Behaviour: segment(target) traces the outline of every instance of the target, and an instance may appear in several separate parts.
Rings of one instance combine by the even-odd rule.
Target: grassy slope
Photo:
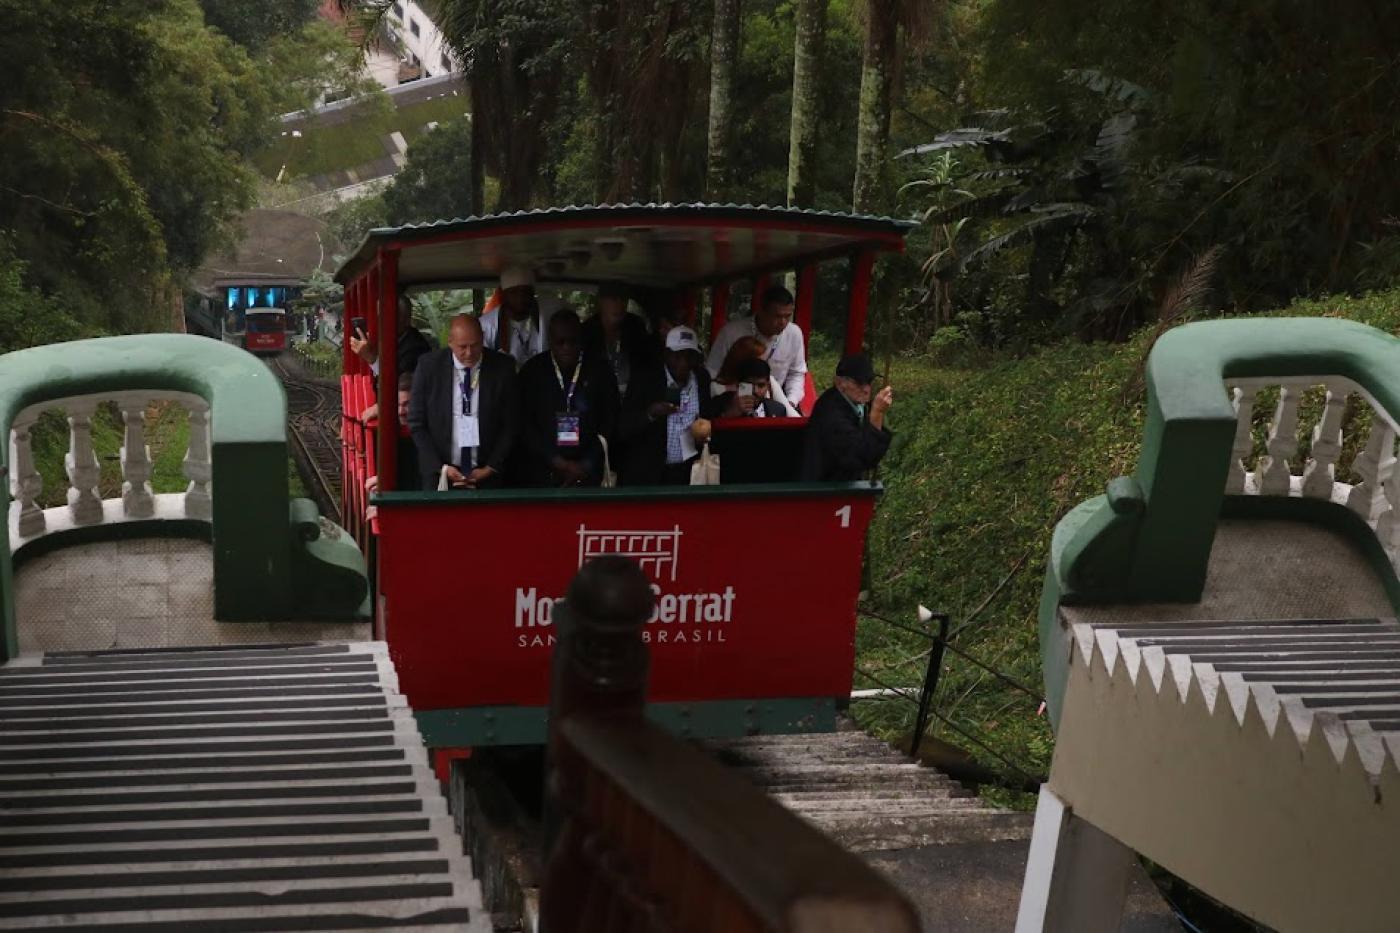
[[[182,472],[183,457],[188,446],[189,425],[187,411],[173,403],[163,402],[152,405],[147,414],[146,438],[154,466],[151,483],[154,493],[182,492],[188,483]],[[32,446],[37,468],[44,481],[39,501],[46,508],[66,503],[67,480],[64,466],[64,457],[68,449],[68,429],[65,419],[55,411],[44,414],[34,431]],[[99,492],[103,499],[121,497],[122,479],[119,457],[123,431],[119,416],[111,406],[101,406],[93,420],[93,445],[100,464]]]
[[[289,179],[352,168],[385,156],[383,138],[397,129],[410,145],[423,133],[428,122],[441,122],[464,115],[467,108],[467,98],[447,96],[433,99],[399,109],[369,113],[348,122],[326,126],[312,122],[300,127],[303,136],[296,138],[288,134],[278,138],[251,159],[264,176],[274,179],[285,162]]]
[[[995,591],[995,595],[955,643],[1025,684],[1041,690],[1035,618],[1051,531],[1064,510],[1102,491],[1107,480],[1133,469],[1143,427],[1140,393],[1122,389],[1135,380],[1150,334],[1121,345],[1058,344],[1021,359],[995,359],[963,367],[939,367],[925,360],[900,361],[892,375],[898,396],[892,422],[898,436],[881,474],[888,490],[871,530],[872,609],[911,625],[918,602],[950,613],[956,628]],[[948,657],[937,703],[940,710],[1005,756],[1035,771],[1047,769],[1052,742],[1049,730],[1034,701],[956,657]],[[903,686],[920,684],[927,642],[864,618],[858,634],[858,666],[886,683]],[[1400,291],[1298,304],[1285,314],[1344,316],[1395,332],[1400,329]],[[914,717],[911,705],[897,699],[856,704],[857,717],[884,734],[907,731]],[[965,748],[973,744],[940,725],[938,733]],[[858,674],[857,686],[878,686]]]

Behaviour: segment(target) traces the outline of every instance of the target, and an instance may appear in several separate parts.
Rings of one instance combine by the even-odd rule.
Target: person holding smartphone
[[[433,347],[424,335],[413,326],[411,303],[407,295],[399,295],[398,300],[396,356],[398,374],[412,373],[421,358],[432,351]],[[351,329],[349,338],[351,351],[369,364],[372,372],[377,376],[379,371],[378,360],[378,347],[368,339],[366,319],[362,317],[354,317],[351,321]]]
[[[691,428],[700,416],[701,403],[710,397],[709,380],[694,330],[686,326],[675,326],[667,333],[662,362],[632,375],[623,403],[618,432],[623,451],[620,461],[619,478],[624,485],[685,485],[690,483],[690,467],[698,454]]]
[[[708,418],[735,418],[740,417],[779,418],[788,416],[788,407],[771,397],[771,369],[768,363],[760,358],[750,358],[739,363],[735,370],[736,383],[733,389],[712,397],[702,408],[702,416]]]

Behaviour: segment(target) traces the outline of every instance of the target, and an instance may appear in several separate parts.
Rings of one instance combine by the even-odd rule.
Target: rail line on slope
[[[323,515],[339,525],[342,520],[340,513],[341,492],[340,477],[342,442],[340,428],[342,414],[341,397],[339,387],[306,375],[294,364],[289,365],[281,356],[267,360],[268,365],[283,383],[287,396],[288,429],[294,455],[304,482]]]

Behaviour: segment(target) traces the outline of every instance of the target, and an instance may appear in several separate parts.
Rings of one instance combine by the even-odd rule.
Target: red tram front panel
[[[664,701],[848,696],[852,681],[855,622],[864,540],[875,502],[876,489],[851,487],[839,491],[765,496],[749,494],[701,495],[591,496],[571,501],[490,500],[382,501],[379,560],[384,632],[403,692],[415,710],[547,704],[554,607],[583,562],[602,553],[622,553],[638,561],[650,577],[658,606],[644,633],[652,649],[651,700]]]
[[[284,331],[265,331],[257,332],[250,330],[245,333],[245,349],[254,352],[280,352],[286,348],[286,336]]]

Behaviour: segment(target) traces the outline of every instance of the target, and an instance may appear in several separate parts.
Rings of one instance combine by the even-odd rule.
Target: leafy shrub
[[[43,344],[72,340],[85,335],[81,326],[66,310],[61,302],[27,286],[24,277],[27,265],[13,256],[8,240],[0,235],[0,353]]]

